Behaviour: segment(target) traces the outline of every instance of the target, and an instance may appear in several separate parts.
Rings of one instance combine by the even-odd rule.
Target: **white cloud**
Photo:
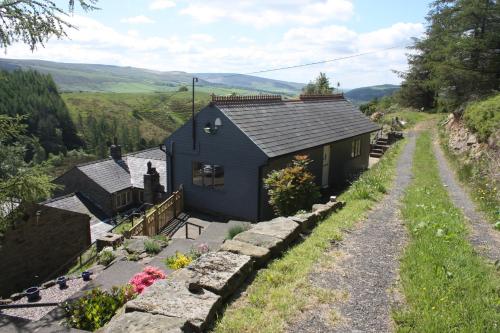
[[[120,21],[123,23],[136,24],[150,24],[155,22],[155,21],[148,17],[143,15],[137,15],[139,16],[130,17],[121,19]]]
[[[302,0],[288,0],[290,1],[279,0],[271,2],[263,0],[259,0],[251,1],[247,0],[235,2],[228,6],[227,1],[215,0],[209,3],[203,2],[195,2],[191,3],[180,11],[181,14],[190,16],[202,23],[211,23],[224,19],[247,25],[251,25],[257,28],[262,28],[275,25],[291,24],[312,25],[330,20],[347,21],[354,15],[354,6],[350,0],[316,0],[312,1]]]
[[[216,40],[215,39],[213,36],[206,34],[192,34],[190,36],[192,40],[197,41],[204,43],[212,43]]]
[[[405,23],[398,23],[389,27],[366,33],[360,33],[340,25],[333,24],[321,27],[299,26],[290,29],[277,38],[270,38],[267,42],[236,36],[229,41],[217,40],[211,35],[204,33],[186,35],[164,34],[153,36],[144,34],[136,30],[119,31],[88,17],[74,15],[71,22],[80,29],[69,31],[70,40],[50,40],[45,47],[32,53],[25,45],[17,44],[7,49],[6,57],[40,59],[55,61],[108,64],[146,68],[158,70],[181,70],[191,72],[229,72],[244,73],[258,70],[288,66],[335,58],[397,46],[397,48],[364,56],[320,65],[264,74],[269,77],[300,82],[307,82],[312,79],[321,71],[326,72],[335,82],[340,81],[343,87],[354,87],[382,83],[396,83],[400,80],[392,73],[390,69],[406,69],[405,49],[401,46],[413,36],[418,37],[424,30],[423,24]]]
[[[176,5],[174,1],[166,0],[155,0],[150,3],[149,8],[152,10],[160,10],[173,7]]]

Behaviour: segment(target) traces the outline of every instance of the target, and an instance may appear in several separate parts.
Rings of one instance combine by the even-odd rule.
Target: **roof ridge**
[[[341,93],[324,95],[320,94],[301,94],[299,97],[300,100],[303,101],[326,100],[336,100],[341,99],[339,100],[345,99],[344,96],[343,92]]]
[[[46,200],[39,203],[37,204],[41,205],[45,205],[49,203],[57,201],[77,195],[76,194],[76,192],[70,192],[72,193],[68,193],[68,194],[55,197],[47,199]]]
[[[105,157],[107,158],[103,158],[96,160],[78,164],[74,166],[77,167],[85,166],[102,162],[110,160],[115,160],[111,157]],[[123,155],[121,161],[126,162],[123,158],[126,157],[130,157],[130,156],[145,152],[150,151],[157,149],[160,150],[160,148],[158,147],[151,147],[153,148],[148,148],[146,149],[128,153]],[[151,159],[156,160],[158,160],[154,158],[149,157],[146,159]],[[142,158],[144,157],[139,157]]]
[[[265,103],[278,102],[282,102],[282,95],[272,94],[246,95],[244,96],[218,96],[212,93],[212,97],[211,104],[214,105],[223,105],[232,104]]]

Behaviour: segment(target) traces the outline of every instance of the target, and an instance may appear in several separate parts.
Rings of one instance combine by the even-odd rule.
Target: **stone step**
[[[189,217],[190,216],[184,213],[181,213],[178,217],[171,221],[164,229],[160,231],[160,234],[170,237],[172,237],[178,230],[184,226],[185,226],[186,222]]]
[[[379,158],[383,156],[383,154],[381,153],[370,153],[369,157],[370,155],[370,157]]]
[[[381,149],[385,151],[391,147],[389,145],[381,144],[374,144],[373,143],[372,148]]]
[[[384,152],[384,150],[379,148],[372,148],[370,152],[373,153],[378,153],[383,154]]]

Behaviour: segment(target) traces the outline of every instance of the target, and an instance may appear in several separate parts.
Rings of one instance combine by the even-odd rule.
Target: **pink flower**
[[[166,278],[165,273],[156,267],[148,266],[143,269],[143,271],[136,274],[131,278],[129,282],[133,287],[134,291],[140,294],[146,288],[153,284],[157,280]]]
[[[203,243],[198,245],[197,250],[199,254],[204,254],[209,252],[209,246],[205,243]]]

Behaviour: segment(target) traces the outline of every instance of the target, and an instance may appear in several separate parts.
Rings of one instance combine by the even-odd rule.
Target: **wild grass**
[[[232,239],[237,235],[249,229],[246,227],[242,225],[237,225],[235,226],[234,226],[229,229],[225,238],[228,239]]]
[[[149,239],[144,241],[144,247],[147,254],[153,255],[157,254],[161,251],[161,247],[160,243],[153,239]]]
[[[439,176],[436,160],[430,148],[431,138],[429,133],[424,133],[418,140],[413,164],[414,180],[407,190],[403,200],[402,214],[411,236],[411,241],[405,251],[401,266],[401,278],[407,306],[393,313],[398,332],[500,332],[500,279],[496,270],[475,253],[466,239],[467,231],[461,211],[452,204]]]
[[[325,252],[330,248],[332,241],[338,241],[342,239],[342,230],[349,228],[362,219],[373,205],[383,197],[382,189],[388,189],[394,176],[396,162],[405,141],[401,141],[393,146],[375,166],[360,177],[351,188],[339,196],[339,200],[346,200],[346,206],[338,212],[331,215],[317,226],[306,240],[300,244],[288,250],[281,258],[274,261],[265,269],[260,270],[247,290],[247,295],[238,300],[227,308],[223,317],[219,319],[214,329],[216,333],[229,332],[280,332],[302,311],[312,306],[333,301],[338,295],[327,290],[311,287],[308,276],[315,264],[326,260]]]

